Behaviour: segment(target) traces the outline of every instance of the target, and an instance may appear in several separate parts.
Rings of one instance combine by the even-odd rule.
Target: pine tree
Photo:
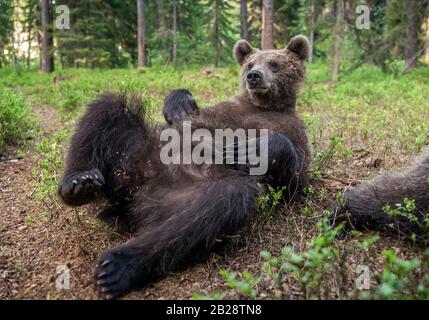
[[[261,43],[262,29],[262,0],[248,0],[248,20],[249,34],[249,38],[250,42],[256,45]]]
[[[427,16],[425,15],[427,8],[427,1],[423,0],[409,0],[407,4],[406,24],[407,35],[405,43],[405,50],[404,54],[405,62],[405,66],[404,71],[408,71],[415,68],[417,64],[419,58],[422,54],[424,50],[424,46],[419,36],[422,34],[422,26]]]
[[[131,0],[93,0],[89,1],[81,0],[61,0],[58,4],[67,4],[70,8],[71,30],[61,30],[56,33],[58,41],[58,51],[62,62],[65,66],[86,67],[116,67],[125,65],[127,60],[136,61],[137,54],[137,13],[136,2]]]
[[[178,53],[178,63],[207,63],[212,61],[213,53],[211,33],[212,26],[211,21],[210,7],[207,0],[181,0],[178,12],[177,49]]]
[[[146,33],[146,28],[145,5],[145,1],[143,0],[137,0],[137,5],[138,25],[137,29],[138,37],[137,35],[138,41],[138,67],[146,67],[147,65],[147,60],[145,43]]]
[[[209,22],[209,38],[211,42],[213,49],[213,61],[215,66],[217,67],[221,61],[225,61],[225,53],[227,52],[229,57],[230,55],[228,49],[231,47],[234,40],[233,37],[234,32],[231,21],[232,15],[232,11],[233,7],[228,1],[222,0],[210,0],[208,3],[209,11],[208,11],[210,19]],[[224,49],[229,48],[226,50]]]
[[[310,0],[308,8],[309,8],[309,36],[310,47],[309,58],[309,62],[311,63],[313,62],[314,50],[315,36],[316,16],[316,5],[315,0]]]
[[[262,29],[262,34],[261,49],[263,50],[274,49],[274,5],[273,0],[263,0],[262,19],[263,28]]]
[[[276,42],[277,46],[281,47],[285,46],[287,41],[292,37],[298,34],[305,33],[308,24],[307,19],[307,10],[310,6],[302,0],[289,0],[287,1],[275,1],[274,3],[276,35]]]
[[[176,65],[177,59],[177,32],[178,26],[177,28],[178,22],[178,10],[179,12],[178,6],[178,2],[177,0],[173,0],[173,6],[172,4],[173,10],[173,37],[172,56],[173,64]]]
[[[248,13],[247,4],[247,0],[241,0],[240,7],[240,17],[241,35],[241,39],[249,40],[248,20]]]
[[[341,48],[343,40],[344,35],[345,19],[345,0],[337,0],[336,3],[336,22],[334,32],[334,41],[333,62],[332,81],[337,82],[339,78],[340,67],[341,63]]]
[[[2,0],[0,3],[0,27],[1,25],[0,32],[0,68],[2,68],[7,62],[5,54],[5,49],[9,48],[9,47],[13,33],[13,0]]]
[[[389,55],[384,59],[388,62],[393,60],[404,59],[406,64],[402,71],[410,70],[416,66],[418,60],[424,51],[424,45],[423,41],[424,33],[423,24],[428,15],[428,0],[412,0],[407,2],[398,0],[388,0],[386,4],[384,21],[385,25],[384,40],[383,38],[384,49]]]
[[[21,30],[27,34],[26,38],[22,38],[21,41],[27,42],[27,49],[25,53],[21,51],[22,57],[20,58],[25,58],[25,62],[27,66],[27,70],[30,66],[31,62],[31,54],[33,50],[34,52],[33,44],[39,33],[40,32],[37,31],[41,29],[40,24],[40,13],[39,0],[15,0],[15,4],[17,5],[19,9],[20,15],[17,22],[20,26]]]
[[[50,0],[40,0],[41,25],[41,31],[42,35],[41,40],[41,50],[40,54],[41,56],[41,60],[40,71],[44,73],[50,73],[54,71],[54,65],[53,42],[53,36],[52,13],[52,4]]]
[[[425,61],[428,65],[429,63],[429,17],[427,17],[425,27],[426,25],[426,29],[425,46]]]

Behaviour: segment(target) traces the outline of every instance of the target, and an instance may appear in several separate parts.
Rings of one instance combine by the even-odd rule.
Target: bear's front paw
[[[97,168],[92,170],[86,171],[73,175],[64,178],[58,188],[59,194],[66,204],[77,206],[85,204],[91,201],[94,197],[97,191],[105,184],[105,179],[101,173]]]
[[[104,253],[100,258],[95,277],[96,285],[100,293],[107,299],[116,299],[128,292],[134,287],[138,286],[139,273],[138,262],[137,264],[138,259],[135,253],[130,249],[125,246],[121,246]]]
[[[199,109],[197,105],[195,100],[192,95],[188,90],[184,89],[175,89],[165,98],[164,102],[163,113],[167,123],[171,124],[179,122],[192,115],[199,115]]]

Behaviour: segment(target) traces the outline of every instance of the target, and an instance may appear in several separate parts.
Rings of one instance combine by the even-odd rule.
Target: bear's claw
[[[126,248],[117,248],[109,251],[103,254],[98,265],[95,278],[96,278],[95,283],[99,292],[103,294],[106,299],[116,299],[132,289],[132,285],[136,283],[138,268],[134,262],[134,258]]]

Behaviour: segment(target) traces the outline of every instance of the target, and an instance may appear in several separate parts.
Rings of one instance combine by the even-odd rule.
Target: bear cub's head
[[[234,54],[237,61],[241,67],[241,81],[240,86],[243,94],[248,94],[252,102],[257,106],[261,108],[273,110],[284,110],[288,108],[295,108],[296,97],[301,83],[304,80],[306,71],[304,62],[308,57],[310,49],[308,39],[303,36],[297,36],[292,38],[287,47],[281,50],[260,50],[252,47],[247,41],[243,40],[238,41],[234,47]]]

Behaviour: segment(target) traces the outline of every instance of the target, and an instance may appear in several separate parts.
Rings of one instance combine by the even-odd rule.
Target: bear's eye
[[[254,64],[253,63],[249,63],[248,66],[248,70],[251,70],[254,66]]]
[[[272,70],[275,71],[279,69],[279,65],[278,62],[274,61],[270,61],[269,64]]]

